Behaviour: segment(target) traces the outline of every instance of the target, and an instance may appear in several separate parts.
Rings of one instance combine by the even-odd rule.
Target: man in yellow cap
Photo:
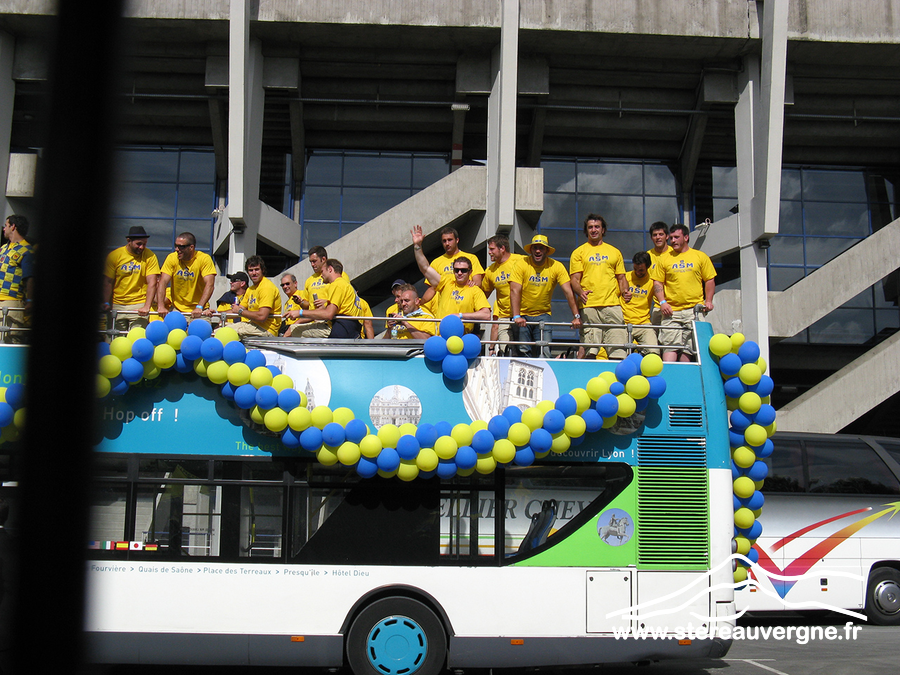
[[[554,288],[558,285],[563,291],[573,316],[572,327],[578,329],[582,323],[568,274],[563,264],[549,257],[555,252],[545,235],[538,234],[524,247],[528,256],[519,260],[513,268],[509,284],[512,317],[515,324],[514,337],[517,342],[535,342],[539,340],[546,343],[539,352],[534,350],[535,357],[539,354],[546,358],[550,357],[549,344],[552,340],[552,327],[544,326],[542,334],[539,322],[551,321],[551,301]],[[527,345],[518,345],[517,349],[523,356],[534,351]]]

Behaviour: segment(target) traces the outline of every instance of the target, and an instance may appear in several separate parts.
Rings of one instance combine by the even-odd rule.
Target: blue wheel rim
[[[425,660],[428,648],[426,634],[416,621],[404,616],[392,616],[381,620],[370,630],[366,644],[367,656],[372,666],[378,671],[387,675],[409,675],[417,671]]]

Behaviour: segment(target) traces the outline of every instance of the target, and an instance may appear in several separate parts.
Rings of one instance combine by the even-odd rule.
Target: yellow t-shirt
[[[443,276],[436,290],[438,299],[437,305],[438,311],[435,317],[440,318],[453,314],[475,312],[485,308],[490,309],[490,305],[480,287],[467,285],[459,286],[454,279],[449,276]],[[466,332],[471,332],[474,327],[473,323],[464,324]]]
[[[513,269],[513,277],[509,280],[518,283],[522,286],[520,312],[522,316],[534,316],[551,313],[551,301],[554,288],[559,284],[570,282],[570,277],[563,264],[549,258],[539,267],[535,265],[530,256],[519,259]]]
[[[361,300],[358,297],[355,290],[347,280],[342,277],[329,284],[324,284],[321,292],[326,294],[325,297],[329,303],[334,304],[338,307],[338,315],[349,316],[362,316]]]
[[[641,282],[636,279],[633,271],[626,273],[626,281],[632,294],[630,302],[626,302],[621,298],[624,320],[626,324],[637,325],[645,325],[650,324],[650,312],[652,308],[653,294],[653,281],[648,273]]]
[[[306,279],[301,297],[307,301],[310,309],[314,309],[314,299],[321,298],[327,299],[327,294],[322,290],[327,284],[321,276],[321,274],[314,274]],[[349,283],[350,279],[344,271],[340,277]]]
[[[367,301],[362,298],[358,298],[360,310],[359,316],[364,317],[373,317],[372,311]],[[365,328],[364,324],[361,323],[360,336],[361,338],[366,339]]]
[[[492,263],[484,274],[481,287],[487,297],[496,290],[496,299],[493,314],[499,318],[511,318],[511,312],[509,292],[509,283],[515,263],[524,256],[517,254],[510,254],[509,258],[501,263]]]
[[[432,319],[435,317],[429,312],[420,307],[409,315],[403,317],[412,327],[414,330],[424,332],[431,336],[436,334],[438,329],[438,324],[431,321],[419,321],[411,320],[416,318],[423,319]],[[391,337],[394,339],[411,339],[412,335],[405,325],[398,323],[395,327],[396,331],[391,329]]]
[[[699,250],[691,248],[681,254],[671,251],[661,256],[657,264],[649,276],[655,281],[660,281],[664,286],[664,297],[674,311],[689,309],[704,301],[704,283],[717,275],[709,256]]]
[[[257,285],[251,285],[242,297],[240,305],[247,310],[256,311],[266,307],[270,308],[269,317],[263,321],[250,321],[273,335],[277,335],[281,319],[274,316],[281,314],[282,306],[279,289],[267,278],[263,277]]]
[[[294,302],[291,296],[288,296],[286,301],[282,304],[282,313],[285,314],[290,311],[301,309],[301,306],[298,302]],[[288,326],[294,324],[299,319],[294,319],[284,318],[283,323]],[[303,291],[299,289],[292,295],[296,295],[300,299],[303,295]]]
[[[147,276],[152,275],[158,275],[160,271],[157,256],[146,248],[137,257],[129,252],[125,245],[110,252],[106,258],[104,275],[113,280],[112,304],[123,305],[132,305],[145,303],[147,298]]]
[[[171,276],[172,290],[171,296],[174,309],[181,312],[190,312],[195,308],[203,294],[205,286],[203,278],[207,276],[216,274],[215,266],[211,257],[206,253],[196,250],[193,258],[187,265],[181,264],[175,252],[168,255],[161,270],[162,273]]]
[[[450,256],[445,253],[431,261],[430,266],[438,272],[442,277],[447,276],[454,277],[452,266],[455,259],[463,257],[470,261],[472,268],[472,276],[483,274],[484,270],[479,260],[474,254],[468,253],[458,250],[455,255]]]
[[[624,261],[621,252],[613,246],[604,242],[596,246],[587,242],[573,251],[570,261],[569,270],[570,275],[581,272],[581,285],[584,290],[591,290],[585,307],[608,307],[618,305],[621,295],[616,275],[625,273]]]
[[[657,254],[654,247],[647,251],[651,258],[651,264],[649,267],[648,271],[652,272],[661,256],[674,250],[668,244],[665,252],[661,254]]]

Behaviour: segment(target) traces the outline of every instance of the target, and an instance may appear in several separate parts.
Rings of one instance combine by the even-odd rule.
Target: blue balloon
[[[750,386],[748,390],[754,391],[762,398],[764,398],[771,395],[774,389],[774,381],[770,376],[763,374],[759,382],[755,385]]]
[[[144,368],[142,363],[132,357],[122,362],[121,377],[130,384],[136,383],[142,380],[144,375]]]
[[[229,382],[222,384],[221,391],[222,396],[228,400],[234,400],[234,395],[236,388]]]
[[[431,361],[440,362],[447,356],[449,355],[445,339],[439,336],[432,336],[427,338],[423,348],[425,357]]]
[[[251,371],[258,367],[264,367],[266,364],[266,359],[264,354],[260,350],[255,349],[247,351],[244,362],[251,370]]]
[[[403,434],[397,442],[396,449],[401,459],[408,460],[415,459],[421,448],[418,441],[414,435]]]
[[[471,446],[476,453],[485,454],[492,451],[495,439],[492,433],[486,429],[480,429],[474,433],[473,438],[471,442]],[[460,464],[460,468],[469,468]]]
[[[594,409],[589,409],[583,412],[582,417],[585,421],[587,433],[593,433],[598,431],[602,428],[603,422],[602,416]]]
[[[0,428],[6,427],[14,421],[14,411],[11,405],[6,402],[0,402]]]
[[[278,392],[270,385],[264,385],[257,390],[255,398],[257,404],[261,409],[268,410],[275,408],[278,403]]]
[[[111,354],[109,343],[105,342],[98,342],[97,345],[97,354],[98,360],[104,356]]]
[[[551,434],[556,434],[564,429],[566,416],[560,410],[555,409],[548,411],[544,416],[542,427],[547,430]]]
[[[762,525],[759,520],[755,520],[751,527],[747,531],[747,538],[751,540],[756,540],[761,536],[763,529]],[[752,548],[750,552],[753,552]],[[749,555],[746,557],[750,557]]]
[[[235,390],[234,399],[236,405],[241,409],[248,410],[256,405],[256,399],[257,389],[252,385],[248,383],[240,386]]]
[[[515,406],[507,406],[502,412],[503,417],[504,417],[509,421],[510,425],[520,422],[522,417],[522,410]]]
[[[765,427],[770,425],[776,420],[776,410],[771,404],[762,404],[755,417],[755,423]]]
[[[164,321],[153,321],[148,323],[145,329],[145,337],[151,341],[155,345],[159,345],[166,342],[169,332],[169,328]]]
[[[475,359],[481,355],[482,346],[481,341],[478,336],[472,333],[469,333],[462,336],[463,344],[463,348],[462,353],[465,358],[469,360]]]
[[[765,498],[762,492],[757,489],[749,498],[741,500],[744,506],[753,511],[763,508],[765,502]]]
[[[174,368],[178,372],[184,374],[194,372],[193,367],[193,360],[186,358],[183,353],[178,353],[176,356],[176,360]]]
[[[650,385],[650,390],[648,394],[648,398],[653,399],[659,399],[665,394],[667,386],[665,379],[661,376],[658,375],[647,378]]]
[[[745,440],[743,432],[739,432],[729,427],[729,442],[730,446],[734,448],[739,447],[745,444]]]
[[[529,445],[535,453],[540,453],[549,451],[551,447],[553,439],[551,433],[545,429],[540,428],[533,431],[530,438]]]
[[[768,467],[766,463],[757,459],[747,472],[747,476],[756,482],[757,481],[764,480],[768,475]]]
[[[116,396],[123,395],[127,392],[130,386],[128,382],[124,380],[120,374],[119,376],[110,380],[111,390],[111,394]]]
[[[765,443],[761,446],[754,449],[755,454],[759,458],[766,458],[772,455],[774,448],[774,444],[771,439],[766,439]]]
[[[731,460],[732,478],[735,479],[743,475],[741,469],[735,464],[733,460]]]
[[[462,446],[458,448],[454,461],[459,469],[469,469],[475,466],[477,462],[478,454],[474,448],[470,446]]]
[[[634,360],[626,359],[618,363],[615,369],[616,378],[619,382],[624,384],[626,382],[632,377],[640,374],[640,366]]]
[[[577,403],[574,397],[570,394],[564,394],[557,399],[555,403],[555,409],[562,413],[566,417],[573,415],[577,412]]]
[[[342,425],[336,422],[330,422],[322,430],[322,440],[327,446],[336,447],[340,446],[346,439],[345,429]]]
[[[278,393],[277,402],[278,407],[286,412],[290,412],[301,405],[301,396],[299,392],[294,389],[287,389],[287,388]]]
[[[142,363],[149,361],[154,355],[155,346],[151,341],[146,338],[138,338],[132,345],[132,358]]]
[[[25,388],[23,384],[19,383],[15,383],[8,386],[5,394],[6,402],[15,410],[21,408],[25,403]]]
[[[377,474],[378,466],[376,459],[363,456],[361,456],[356,466],[356,470],[360,477],[365,478],[372,478]]]
[[[462,380],[466,375],[468,368],[468,362],[465,356],[461,354],[451,354],[444,358],[442,367],[444,376],[451,380],[455,381]]]
[[[739,356],[733,353],[723,355],[719,361],[719,366],[720,372],[729,377],[736,375],[743,364]]]
[[[208,339],[212,334],[212,326],[208,321],[201,319],[194,319],[189,323],[187,330],[188,335],[193,335],[198,337],[202,340]]]
[[[426,448],[433,447],[439,436],[435,428],[433,425],[426,423],[421,423],[416,430],[416,438],[421,446]]]
[[[635,412],[641,412],[646,409],[649,404],[651,399],[650,400],[649,396],[644,398],[635,400]]]
[[[516,450],[514,461],[515,465],[524,467],[533,464],[535,460],[535,452],[530,446],[525,446]]]
[[[743,500],[739,498],[735,495],[731,495],[733,496],[733,507],[734,511],[736,511],[740,508],[744,506]]]
[[[752,563],[756,564],[759,560],[759,554],[757,548],[751,548],[748,552],[746,556]],[[760,523],[759,528],[759,534],[761,535],[762,531],[762,527]],[[749,538],[752,540],[758,538],[758,534],[756,537],[750,536]],[[754,525],[758,525],[758,521],[754,521]],[[755,528],[751,527],[751,534],[754,529]]]
[[[224,346],[220,340],[213,337],[211,337],[204,340],[201,346],[200,354],[203,359],[210,363],[221,360],[224,349]]]
[[[597,401],[596,410],[603,418],[611,418],[617,414],[619,405],[618,400],[614,394],[603,394]]]
[[[203,341],[200,337],[189,335],[183,339],[180,348],[180,353],[184,355],[185,359],[193,361],[201,357],[201,350]]]
[[[732,398],[738,398],[747,391],[747,389],[739,377],[734,376],[724,382],[724,391],[726,396]]]
[[[465,332],[462,320],[456,315],[447,315],[440,322],[439,332],[441,337],[446,338],[453,336],[463,337]]]
[[[457,472],[457,463],[453,460],[440,459],[436,471],[439,478],[446,479],[453,478]]]
[[[300,433],[300,439],[301,447],[305,450],[312,452],[319,450],[323,443],[322,433],[316,426],[311,426]]]
[[[507,437],[511,424],[508,418],[503,415],[496,415],[489,420],[488,425],[488,430],[496,440],[504,439]]]
[[[246,355],[246,349],[240,341],[235,340],[224,345],[221,358],[231,365],[244,362]]]
[[[449,422],[445,421],[441,421],[434,425],[435,432],[437,437],[446,436],[451,436],[453,427]],[[428,446],[422,446],[425,447],[430,447]]]
[[[625,391],[625,385],[621,382],[617,381],[610,384],[609,389],[609,393],[614,396],[622,395]]]
[[[760,349],[757,343],[753,341],[747,340],[740,347],[737,354],[742,362],[742,364],[755,363],[760,359]]]
[[[393,448],[386,447],[382,449],[377,458],[377,465],[379,470],[386,472],[390,472],[395,470],[399,467],[401,458],[397,450]]]
[[[281,440],[285,447],[292,449],[300,448],[300,434],[289,427],[287,427],[282,434]]]
[[[274,365],[266,365],[267,368],[271,373],[273,377],[277,376],[281,374],[282,374],[280,368]]]
[[[352,419],[346,425],[345,430],[346,440],[350,441],[354,443],[359,443],[368,433],[368,427],[361,419]]]
[[[753,422],[753,418],[739,409],[737,409],[731,412],[730,419],[731,427],[738,432],[744,432]]]
[[[163,321],[169,329],[170,331],[177,329],[185,330],[189,327],[185,316],[179,312],[171,312],[166,315]]]

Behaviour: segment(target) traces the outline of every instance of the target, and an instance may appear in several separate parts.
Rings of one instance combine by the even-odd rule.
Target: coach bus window
[[[440,523],[440,553],[443,560],[470,560],[474,562],[479,558],[493,557],[495,553],[495,515],[496,501],[493,489],[487,490],[472,489],[476,487],[462,484],[455,489],[441,491]]]
[[[126,522],[127,488],[123,485],[104,485],[93,487],[92,496],[88,537],[90,541],[89,548],[103,550],[115,550],[116,543],[130,539],[126,533]]]
[[[282,534],[283,488],[253,486],[241,488],[241,515],[239,539],[241,543],[240,556],[245,557],[277,558],[281,556]]]
[[[765,479],[764,491],[771,493],[781,493],[804,492],[806,483],[803,476],[803,465],[800,441],[793,439],[786,439],[776,434],[773,438],[775,449],[772,455],[764,461],[770,465],[769,476]]]
[[[136,525],[135,537],[144,544],[155,544],[163,557],[207,557],[220,555],[220,525],[221,487],[175,483],[139,487],[137,492]]]
[[[887,467],[872,448],[863,441],[846,439],[836,442],[829,440],[806,439],[806,446],[809,476],[809,493],[864,494],[893,495],[900,494],[900,486]]]
[[[893,460],[899,464],[900,464],[900,442],[893,442],[883,439],[878,439],[878,444],[887,451]]]

